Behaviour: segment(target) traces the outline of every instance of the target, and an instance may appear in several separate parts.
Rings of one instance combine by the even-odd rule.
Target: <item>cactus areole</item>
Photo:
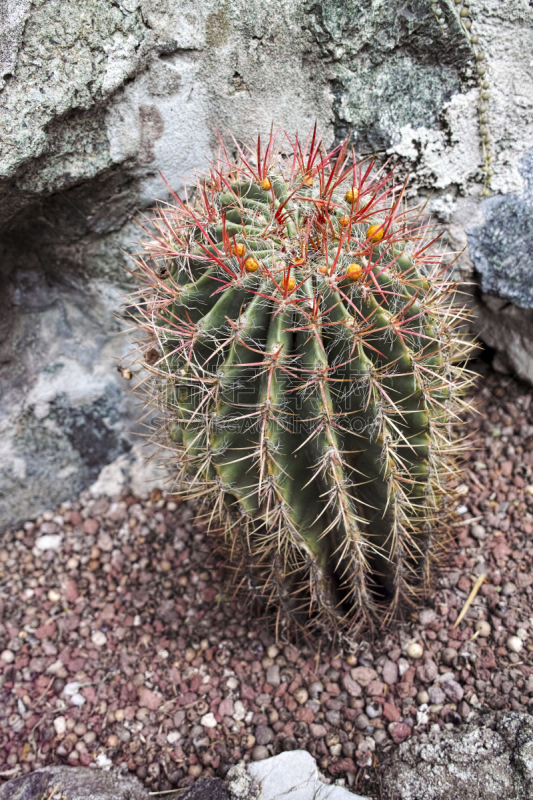
[[[280,148],[272,135],[265,149],[249,150],[236,145],[238,157],[232,162],[225,152],[187,195],[159,208],[137,263],[146,284],[132,303],[132,318],[149,335],[140,339],[139,360],[152,375],[152,392],[166,411],[164,434],[171,447],[171,466],[178,490],[206,502],[210,518],[224,533],[231,557],[246,577],[245,584],[268,603],[275,603],[281,616],[303,626],[353,630],[390,619],[398,607],[415,601],[427,584],[431,563],[438,555],[447,509],[448,478],[454,476],[452,428],[466,379],[459,361],[469,347],[454,330],[464,315],[451,304],[456,287],[419,211],[404,208],[402,186],[395,185],[390,175],[358,162],[344,145],[328,154],[314,132],[305,143],[285,137]]]

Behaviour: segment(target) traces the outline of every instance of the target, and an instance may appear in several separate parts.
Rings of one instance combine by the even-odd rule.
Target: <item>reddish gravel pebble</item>
[[[411,728],[407,725],[401,722],[393,722],[387,727],[390,733],[394,742],[398,744],[406,740],[411,734]]]
[[[0,547],[0,760],[3,780],[48,764],[94,765],[111,762],[137,774],[153,792],[186,786],[200,776],[221,775],[240,758],[259,760],[287,749],[307,748],[317,760],[321,771],[362,794],[376,797],[375,768],[396,743],[436,727],[449,729],[491,708],[533,712],[533,404],[528,389],[506,378],[488,374],[479,385],[482,413],[467,420],[474,439],[459,490],[455,541],[433,592],[417,615],[371,641],[345,641],[345,648],[300,646],[281,641],[228,590],[203,523],[194,520],[194,508],[156,490],[144,501],[129,495],[111,500],[84,496],[4,534]],[[454,624],[479,574],[487,577],[461,624]]]

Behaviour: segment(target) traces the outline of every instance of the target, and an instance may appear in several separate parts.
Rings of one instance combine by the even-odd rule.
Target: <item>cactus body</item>
[[[231,164],[225,153],[210,174],[199,181],[194,201],[180,201],[159,212],[139,265],[150,288],[137,303],[137,323],[149,333],[150,342],[141,344],[144,364],[156,377],[167,416],[165,434],[174,444],[173,463],[177,465],[179,488],[208,502],[211,520],[222,520],[231,551],[255,591],[300,624],[356,627],[389,618],[403,601],[413,600],[426,584],[442,524],[437,525],[451,467],[452,427],[465,377],[456,363],[466,345],[453,330],[463,316],[449,303],[454,288],[419,216],[400,209],[403,188],[392,185],[390,176],[363,172],[344,147],[328,155],[314,135],[303,148],[296,139],[290,156],[280,154],[272,139],[254,160],[239,148],[239,161]]]

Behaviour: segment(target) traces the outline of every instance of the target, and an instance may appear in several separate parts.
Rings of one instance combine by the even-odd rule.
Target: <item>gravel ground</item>
[[[187,785],[200,776],[222,774],[241,758],[258,760],[287,749],[307,748],[326,776],[375,797],[375,768],[394,745],[434,726],[451,728],[487,709],[533,710],[533,406],[530,389],[491,373],[482,377],[477,391],[483,413],[467,420],[474,437],[461,490],[457,539],[432,597],[420,612],[391,632],[334,652],[275,641],[264,620],[253,619],[243,604],[225,595],[223,579],[204,528],[195,523],[193,508],[155,490],[147,502],[128,495],[111,501],[86,495],[5,534],[0,545],[0,774],[4,780],[47,764],[120,765],[136,774],[154,791]],[[479,574],[487,576],[462,623],[453,626]]]

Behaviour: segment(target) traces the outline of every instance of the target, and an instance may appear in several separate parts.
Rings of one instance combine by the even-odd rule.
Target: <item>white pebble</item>
[[[64,687],[63,691],[65,695],[70,696],[74,695],[78,693],[80,688],[80,683],[77,681],[67,683]]]
[[[167,742],[172,745],[179,741],[180,737],[181,739],[181,734],[177,731],[172,731],[168,733],[167,738]]]
[[[81,694],[77,693],[71,697],[71,703],[76,706],[79,707],[83,706],[85,704],[86,700]]]
[[[481,637],[486,638],[490,637],[491,631],[491,627],[488,621],[484,620],[480,620],[476,622],[475,627]]]
[[[104,770],[109,770],[112,765],[112,761],[103,753],[99,753],[96,758],[96,765],[100,768]]]
[[[216,728],[218,724],[212,712],[209,712],[203,716],[200,721],[202,726],[209,728]]]
[[[62,537],[60,534],[46,534],[37,538],[35,542],[35,548],[40,551],[57,550],[61,547]]]
[[[527,640],[528,634],[528,633],[525,628],[521,627],[517,629],[517,636],[523,641]]]
[[[59,716],[54,719],[53,725],[57,736],[63,736],[66,732],[66,720],[64,716]]]
[[[410,658],[417,659],[421,658],[423,654],[423,647],[417,642],[412,642],[407,649],[407,653]]]
[[[100,631],[96,631],[96,632],[92,634],[91,640],[93,644],[97,647],[102,647],[107,643],[107,638],[104,633]]]
[[[7,649],[2,652],[0,657],[4,662],[8,664],[13,662],[15,658],[15,656],[13,652]]]
[[[61,594],[57,590],[53,589],[48,592],[48,598],[50,602],[55,603],[59,602],[61,598]]]
[[[517,636],[508,636],[507,643],[507,648],[513,652],[518,653],[522,650],[523,646],[522,640]]]
[[[239,684],[239,682],[235,677],[231,676],[232,677],[229,677],[226,683],[227,688],[234,690],[238,688]]]

